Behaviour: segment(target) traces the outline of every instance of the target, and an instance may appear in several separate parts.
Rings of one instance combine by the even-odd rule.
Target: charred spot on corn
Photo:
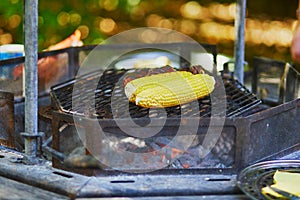
[[[190,102],[204,97],[210,94],[214,90],[215,82],[214,77],[207,74],[195,74],[195,75],[190,72],[184,71],[175,71],[177,72],[172,72],[153,75],[135,79],[126,84],[125,89],[125,93],[128,98],[130,102],[134,102],[135,104],[146,108],[150,108],[154,107],[161,108],[170,107]]]

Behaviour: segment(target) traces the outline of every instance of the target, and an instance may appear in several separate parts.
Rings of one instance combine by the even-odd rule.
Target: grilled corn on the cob
[[[137,105],[148,108],[155,107],[169,107],[178,105],[192,101],[206,96],[212,92],[214,88],[215,81],[213,77],[206,74],[199,74],[193,75],[192,73],[184,71],[178,71],[176,72],[172,72],[159,74],[140,78],[133,80],[126,84],[125,89],[125,93],[129,100]]]

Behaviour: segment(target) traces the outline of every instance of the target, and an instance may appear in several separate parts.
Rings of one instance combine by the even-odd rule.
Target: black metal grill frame
[[[236,174],[245,167],[254,163],[275,157],[285,155],[290,153],[295,145],[300,144],[300,138],[297,132],[300,122],[300,99],[296,99],[288,103],[258,112],[246,117],[242,117],[226,118],[224,128],[230,130],[234,136],[234,164],[229,168],[219,169],[221,168],[189,169],[166,169],[155,171],[151,174],[223,174]],[[59,111],[52,111],[52,133],[53,139],[52,144],[54,149],[60,153],[62,143],[60,127],[65,124],[74,125],[74,117],[79,118],[82,124],[88,125],[88,130],[93,131],[93,129],[98,130],[98,126],[93,125],[99,123],[102,129],[110,134],[114,134],[121,135],[122,133],[116,124],[115,120],[109,119],[103,119],[101,120],[89,118],[82,116],[77,116]],[[77,168],[65,166],[60,160],[53,158],[53,167],[88,175],[115,175],[122,172],[91,168]],[[199,125],[197,135],[205,134],[211,120],[218,120],[218,118],[205,118],[187,118],[188,121],[199,120]],[[174,118],[167,119],[166,131],[158,136],[170,135],[177,126],[180,119]],[[145,119],[135,119],[136,124],[144,124]],[[228,136],[227,132],[222,132],[223,138]],[[293,138],[293,140],[282,140],[282,138]],[[88,139],[92,142],[96,139],[92,137]]]

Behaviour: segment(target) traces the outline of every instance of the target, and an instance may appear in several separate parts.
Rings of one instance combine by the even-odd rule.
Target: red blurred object
[[[66,70],[66,66],[68,62],[67,54],[57,54],[59,55],[45,57],[38,60],[38,79],[39,91],[47,89],[53,84],[54,84],[65,74]],[[50,51],[62,49],[74,46],[82,46],[83,44],[81,40],[80,41],[81,36],[81,32],[77,29],[74,33],[62,41],[56,44],[49,47],[45,50],[43,51]],[[24,67],[24,63],[14,68],[13,73],[14,80],[16,80],[22,78],[23,71]]]

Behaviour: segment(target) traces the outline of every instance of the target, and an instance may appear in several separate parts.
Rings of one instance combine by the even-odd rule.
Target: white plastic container
[[[5,45],[1,45],[0,48],[0,60],[4,60],[13,58],[20,57],[24,55],[24,45],[20,44],[7,44]],[[0,66],[0,79],[6,79],[11,78],[14,65],[3,65],[5,66]]]

